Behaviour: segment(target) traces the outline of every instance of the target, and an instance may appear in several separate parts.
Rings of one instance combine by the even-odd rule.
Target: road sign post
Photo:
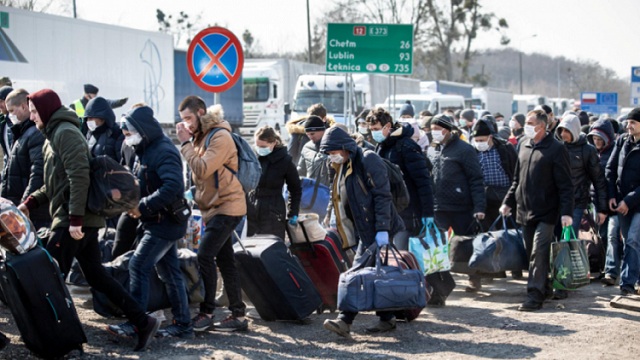
[[[618,110],[618,94],[613,92],[583,92],[581,95],[581,110],[594,113],[595,114],[601,114],[606,113],[612,115],[617,114]]]
[[[326,58],[326,71],[330,72],[355,73],[380,73],[394,75],[410,75],[412,71],[413,47],[413,25],[399,24],[355,24],[329,23],[327,31]]]
[[[244,61],[244,57],[242,47],[237,37],[230,31],[221,27],[213,27],[202,30],[198,33],[190,43],[187,54],[187,68],[192,79],[198,86],[204,90],[216,93],[225,91],[230,88],[241,78]]]
[[[631,100],[630,104],[632,107],[636,107],[640,106],[640,66],[636,67],[632,67],[631,82]]]

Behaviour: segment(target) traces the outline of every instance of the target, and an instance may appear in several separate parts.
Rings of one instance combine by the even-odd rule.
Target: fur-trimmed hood
[[[229,124],[224,118],[224,112],[222,106],[218,104],[209,107],[204,115],[200,117],[200,121],[202,133],[205,134],[209,132],[212,128],[219,127],[228,127],[228,130],[232,130]]]

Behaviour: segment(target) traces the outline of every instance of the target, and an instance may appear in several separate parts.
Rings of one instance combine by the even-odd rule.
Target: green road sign
[[[326,72],[376,73],[400,75],[408,75],[412,73],[413,25],[397,24],[360,24],[328,23],[326,54]]]

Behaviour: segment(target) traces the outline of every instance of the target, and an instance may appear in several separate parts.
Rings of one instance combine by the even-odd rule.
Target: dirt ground
[[[336,314],[312,315],[312,323],[305,325],[251,319],[250,331],[243,333],[228,333],[208,332],[197,335],[195,340],[155,339],[145,353],[132,353],[133,340],[117,338],[104,331],[105,324],[121,322],[121,319],[106,319],[81,305],[91,296],[85,289],[73,287],[72,292],[89,341],[84,347],[85,355],[70,354],[69,359],[152,359],[156,360],[227,359],[419,359],[431,358],[460,359],[474,358],[507,359],[539,358],[546,359],[610,359],[636,357],[640,354],[640,312],[611,308],[608,303],[618,292],[617,287],[603,287],[599,281],[572,293],[567,300],[546,302],[542,310],[532,313],[523,313],[515,310],[525,298],[525,280],[497,279],[476,294],[464,293],[464,287],[467,283],[464,277],[456,276],[457,286],[444,308],[426,308],[418,319],[410,323],[399,323],[395,331],[377,336],[370,336],[363,331],[366,326],[377,319],[373,313],[360,314],[352,327],[353,340],[344,339],[322,329],[322,322]],[[0,359],[35,359],[22,343],[10,313],[6,307],[0,307],[0,329],[11,338],[12,343],[0,353]],[[223,309],[217,311],[217,318],[225,316]]]

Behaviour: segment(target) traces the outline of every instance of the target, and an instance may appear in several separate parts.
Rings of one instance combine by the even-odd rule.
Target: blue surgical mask
[[[257,154],[260,156],[265,156],[269,155],[272,151],[271,148],[267,147],[256,147]]]
[[[386,138],[383,134],[383,130],[374,130],[376,131],[371,131],[373,139],[377,142],[380,143],[385,141],[386,139]]]

